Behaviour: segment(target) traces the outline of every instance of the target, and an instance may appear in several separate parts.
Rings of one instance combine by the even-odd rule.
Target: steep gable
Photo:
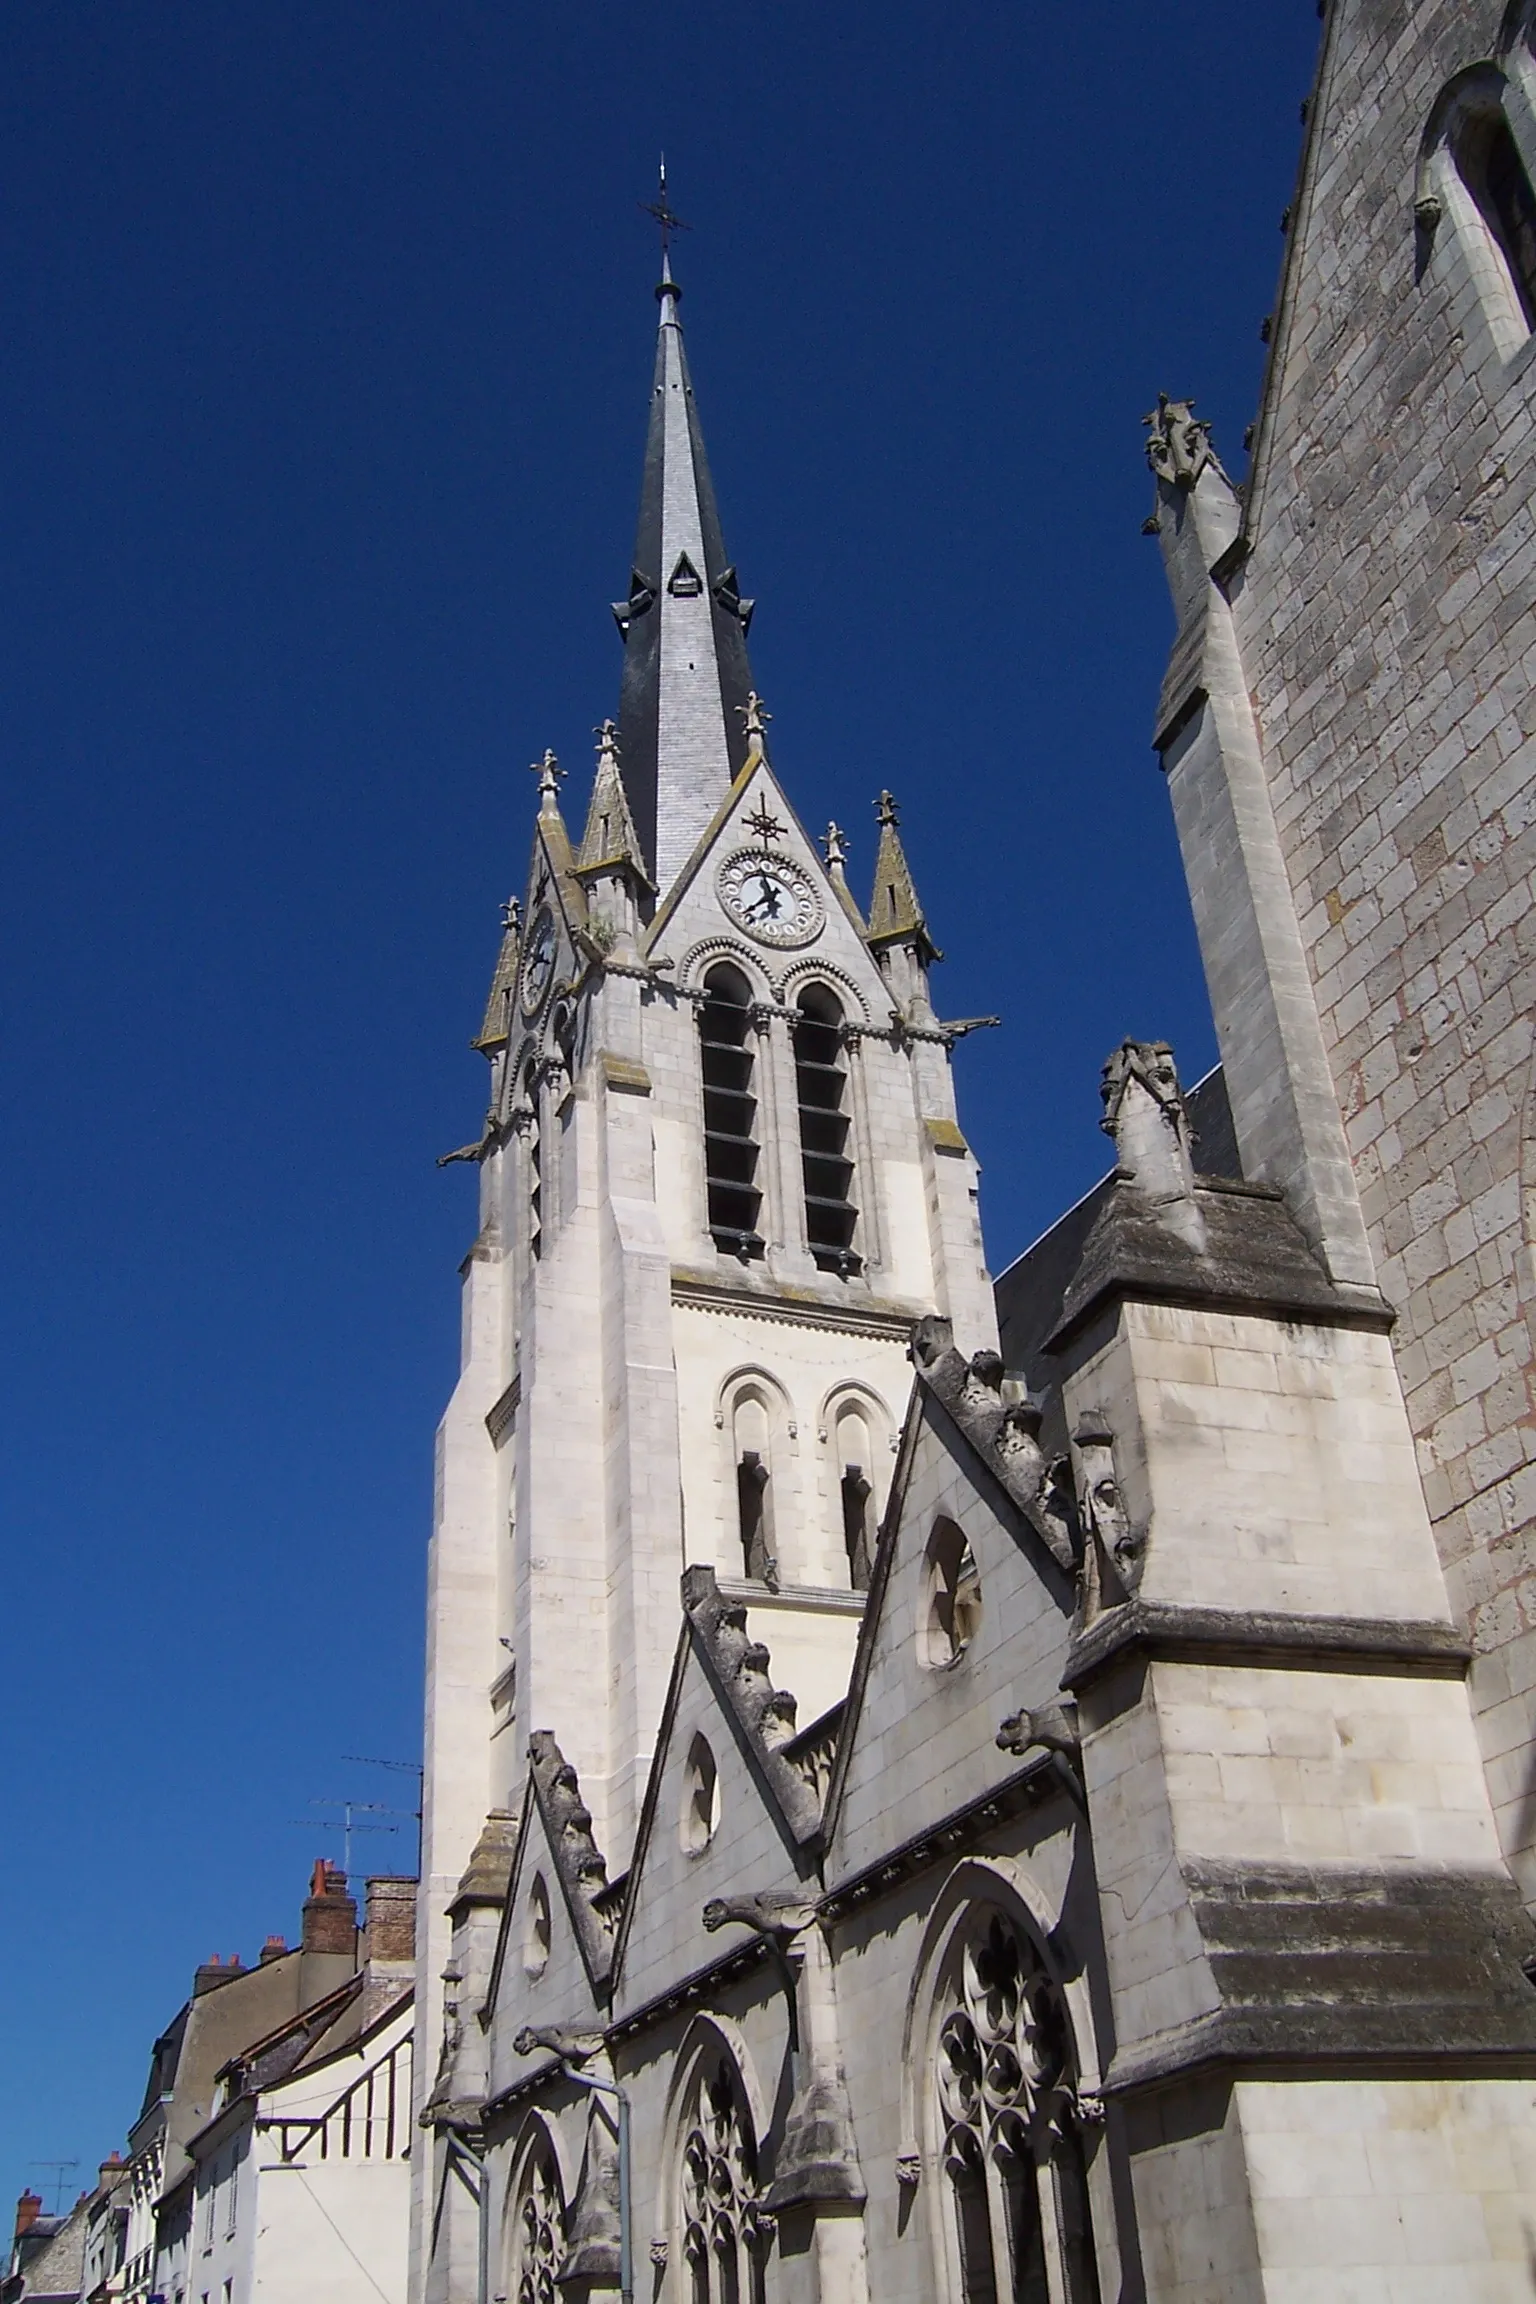
[[[1056,1715],[1076,1600],[1068,1524],[1052,1501],[1044,1471],[1021,1445],[1016,1470],[995,1446],[1008,1412],[999,1392],[996,1355],[978,1354],[971,1364],[943,1345],[915,1386],[866,1609],[829,1805],[826,1874],[830,1886],[999,1788],[1026,1767],[1039,1769],[1049,1750],[1014,1731],[1014,1747],[1000,1749],[999,1730],[1022,1713]],[[1045,1789],[1071,1786],[1066,1763],[1049,1762]],[[1070,1742],[1070,1724],[1063,1716],[1061,1741]]]

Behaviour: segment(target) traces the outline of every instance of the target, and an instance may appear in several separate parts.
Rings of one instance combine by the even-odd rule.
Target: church
[[[410,2293],[414,2304],[526,2304],[615,2293],[659,2304],[1257,2304],[1528,2297],[1536,2238],[1536,1203],[1536,434],[1536,2],[1332,0],[1325,14],[1246,479],[1235,486],[1192,402],[1162,398],[1149,422],[1150,507],[1177,628],[1153,721],[1208,982],[1222,1065],[1188,1091],[1166,1043],[1124,1041],[1101,1071],[1106,1177],[994,1285],[950,1058],[965,1028],[934,1005],[935,942],[887,793],[871,893],[850,886],[837,827],[813,839],[780,779],[747,648],[753,610],[724,541],[669,263],[664,265],[616,720],[604,721],[584,807],[545,755],[522,900],[509,906],[477,1045],[489,1068],[476,1234],[463,1263],[463,1363],[439,1436],[429,1587]]]

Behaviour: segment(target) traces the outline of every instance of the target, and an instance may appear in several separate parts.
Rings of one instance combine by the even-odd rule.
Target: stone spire
[[[679,290],[664,254],[656,358],[630,594],[612,610],[625,642],[620,711],[620,742],[628,797],[646,871],[663,896],[709,824],[747,755],[743,713],[752,682],[745,643],[753,603],[742,599],[724,545],[678,321]]]
[[[617,725],[611,720],[605,720],[596,732],[599,739],[596,773],[585,827],[575,866],[578,872],[626,866],[647,879],[620,764]]]
[[[897,806],[889,791],[882,792],[876,809],[880,830],[867,935],[869,943],[877,953],[887,946],[904,943],[912,947],[922,965],[941,957],[932,941],[899,836]]]

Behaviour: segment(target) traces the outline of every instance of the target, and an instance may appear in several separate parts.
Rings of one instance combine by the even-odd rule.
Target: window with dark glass
[[[1527,329],[1536,330],[1536,194],[1503,110],[1488,108],[1466,121],[1454,142],[1456,165],[1496,244],[1522,312]]]
[[[807,1237],[814,1260],[821,1269],[848,1274],[859,1270],[859,1259],[852,1247],[858,1214],[852,1198],[854,1165],[848,1151],[851,1122],[842,1010],[835,996],[822,987],[811,987],[801,994],[793,1030]]]
[[[745,1258],[756,1258],[764,1252],[758,1224],[762,1193],[757,1185],[758,1148],[750,985],[737,969],[722,963],[706,977],[706,999],[698,1010],[704,1107],[705,1155],[708,1227],[717,1245]]]

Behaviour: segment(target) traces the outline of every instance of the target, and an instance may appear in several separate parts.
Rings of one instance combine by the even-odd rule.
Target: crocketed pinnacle
[[[472,1043],[474,1047],[489,1054],[505,1044],[510,1034],[510,1023],[520,955],[520,908],[514,898],[503,907],[502,920],[503,933],[480,1031]]]
[[[883,791],[876,808],[880,829],[867,934],[869,944],[876,948],[903,942],[910,943],[925,961],[938,957],[899,837],[897,806],[890,792]]]
[[[645,870],[663,894],[687,861],[746,759],[742,710],[752,685],[745,638],[753,603],[743,600],[725,550],[678,319],[679,290],[665,257],[658,295],[661,309],[635,548],[628,597],[613,606],[625,646],[620,708],[620,745],[627,796]]]
[[[584,833],[574,866],[578,872],[613,866],[628,866],[643,880],[648,879],[627,796],[618,751],[618,733],[615,723],[607,719],[597,732],[599,738],[597,766]]]

